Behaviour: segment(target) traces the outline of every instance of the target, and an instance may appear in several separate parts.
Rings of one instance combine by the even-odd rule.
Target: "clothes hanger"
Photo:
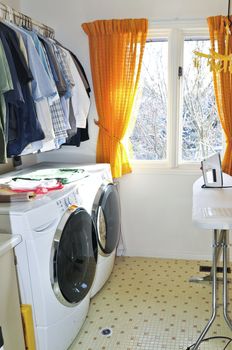
[[[5,17],[8,17],[8,21],[12,23],[14,23],[14,14],[13,10],[10,6],[6,5],[4,6],[6,6],[6,10],[7,14],[6,12],[7,16]]]
[[[0,8],[0,20],[4,19],[5,13],[1,7]]]
[[[7,6],[3,3],[0,4],[1,6],[1,20],[4,20],[2,21],[6,20],[7,14]]]
[[[17,25],[25,28],[32,31],[35,25],[37,29],[38,30],[34,30],[37,31],[43,36],[49,37],[50,38],[54,38],[54,31],[49,27],[45,25],[43,25],[32,20],[32,18],[28,16],[16,11],[12,8],[6,4],[0,3],[0,21],[3,20],[13,23]]]

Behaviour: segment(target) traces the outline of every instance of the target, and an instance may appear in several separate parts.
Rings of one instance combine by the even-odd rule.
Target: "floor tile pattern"
[[[207,283],[189,283],[189,277],[195,275],[205,275],[205,273],[199,273],[199,266],[211,264],[206,262],[182,260],[147,258],[117,257],[114,269],[110,278],[100,292],[92,299],[88,316],[78,336],[69,350],[184,350],[196,340],[211,314],[211,285]],[[207,336],[225,335],[232,338],[232,332],[225,323],[222,314],[222,308],[219,308],[219,314]],[[223,350],[226,344],[224,340],[213,340],[201,345],[200,350]],[[100,332],[105,328],[111,330],[113,334],[103,336]],[[218,292],[220,303],[222,299],[222,288],[220,285]],[[230,300],[232,306],[232,284],[231,282]],[[225,349],[232,350],[232,343]]]

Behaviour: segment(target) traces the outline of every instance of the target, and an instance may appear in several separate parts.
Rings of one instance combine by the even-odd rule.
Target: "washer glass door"
[[[119,240],[120,232],[120,205],[119,196],[117,188],[114,184],[108,184],[100,189],[101,193],[100,198],[98,205],[95,205],[97,209],[96,218],[97,222],[98,242],[104,254],[109,254],[113,252],[117,245]]]
[[[67,221],[65,220],[65,224],[59,225],[54,239],[53,266],[53,288],[57,297],[63,304],[71,306],[76,304],[82,300],[86,296],[90,289],[94,279],[96,267],[97,253],[97,247],[95,227],[91,217],[83,208],[77,209],[69,215]]]

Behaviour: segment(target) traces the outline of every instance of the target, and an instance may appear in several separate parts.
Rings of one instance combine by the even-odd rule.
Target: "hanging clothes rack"
[[[14,23],[18,26],[21,26],[26,28],[30,30],[34,29],[41,33],[41,34],[51,38],[55,38],[55,33],[54,29],[46,25],[36,21],[30,17],[0,2],[0,19],[4,19]]]

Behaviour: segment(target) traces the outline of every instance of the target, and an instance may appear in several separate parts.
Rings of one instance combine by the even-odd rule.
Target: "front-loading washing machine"
[[[94,223],[96,228],[97,250],[97,263],[94,281],[90,292],[90,296],[93,297],[104,285],[108,279],[112,271],[114,265],[116,250],[120,235],[121,222],[120,211],[120,203],[117,185],[113,182],[110,165],[108,164],[81,164],[77,165],[65,163],[59,163],[45,162],[31,167],[30,170],[57,168],[73,168],[77,167],[85,170],[89,176],[79,181],[78,182],[78,192],[84,206],[84,207],[92,217]]]
[[[119,241],[121,226],[120,203],[117,185],[113,181],[109,164],[93,164],[95,165],[82,166],[90,175],[89,179],[81,189],[85,198],[85,206],[89,209],[90,208],[92,217],[96,226],[98,249],[98,257],[95,277],[91,291],[91,297],[93,297],[104,285],[108,279],[113,269],[115,258],[117,245]]]
[[[68,185],[62,190],[52,192],[32,202],[0,204],[0,213],[1,231],[22,235],[23,242],[15,249],[20,290],[21,302],[32,306],[36,338],[37,350],[66,350],[77,335],[86,317],[89,308],[90,292],[95,275],[97,256],[97,245],[95,225],[91,216],[83,206],[82,199],[78,192],[78,185]]]

